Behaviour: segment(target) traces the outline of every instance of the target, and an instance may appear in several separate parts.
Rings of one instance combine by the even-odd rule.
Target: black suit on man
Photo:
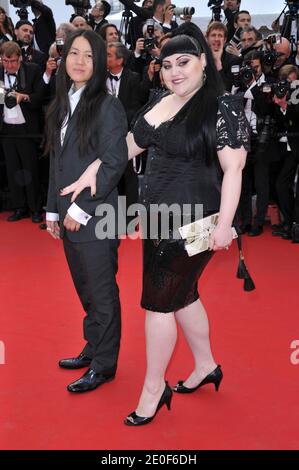
[[[140,79],[139,75],[126,67],[124,67],[120,80],[118,98],[121,102],[125,110],[129,128],[132,121],[137,112],[138,112],[147,101],[149,96],[149,87],[144,86]],[[138,179],[136,174],[133,169],[133,165],[132,161],[129,161],[125,171],[119,183],[118,188],[120,195],[125,195],[127,199],[127,207],[138,202]],[[130,218],[126,220],[129,222]]]
[[[3,122],[3,105],[0,105],[0,126],[2,146],[4,151],[12,206],[13,209],[20,209],[29,207],[32,212],[36,212],[40,210],[40,197],[38,171],[38,160],[37,145],[40,141],[42,116],[42,106],[45,88],[42,79],[40,69],[36,64],[28,63],[22,63],[17,75],[17,91],[21,93],[28,94],[30,98],[30,102],[21,102],[20,106],[25,120],[25,124],[7,124]],[[4,69],[0,66],[0,81],[4,81]]]
[[[92,28],[93,30],[94,31],[99,34],[102,27],[103,26],[109,22],[105,19],[98,23],[95,22],[93,18],[91,18],[88,23]]]
[[[98,373],[114,374],[116,370],[120,341],[120,307],[118,291],[115,277],[117,270],[117,249],[119,242],[113,227],[109,238],[100,239],[98,230],[102,220],[106,217],[105,206],[109,205],[117,219],[118,209],[118,199],[117,184],[127,164],[128,158],[126,140],[127,128],[126,117],[121,103],[109,94],[104,99],[94,120],[96,132],[94,149],[86,150],[82,157],[79,152],[76,128],[79,102],[70,120],[62,147],[59,134],[50,161],[50,177],[47,206],[47,212],[59,213],[60,227],[66,256],[75,286],[83,307],[87,315],[84,320],[84,336],[87,342],[82,353],[92,359],[91,368]],[[63,221],[70,206],[71,195],[64,197],[59,196],[59,189],[68,185],[74,181],[84,172],[88,165],[97,158],[101,159],[102,163],[97,174],[97,186],[96,197],[90,197],[90,188],[83,191],[76,200],[76,204],[84,211],[92,216],[86,226],[81,225],[79,232],[65,231]]]
[[[48,58],[49,50],[52,43],[55,42],[56,34],[56,26],[52,11],[50,8],[36,0],[32,0],[31,6],[38,9],[41,13],[40,18],[33,19],[34,33],[35,39],[40,50],[45,53]]]

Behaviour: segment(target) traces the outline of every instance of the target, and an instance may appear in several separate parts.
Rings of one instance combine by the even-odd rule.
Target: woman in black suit
[[[95,32],[79,30],[68,40],[57,77],[57,95],[49,108],[47,116],[47,149],[50,153],[50,177],[47,208],[47,230],[55,238],[62,238],[67,260],[76,289],[86,314],[84,321],[84,337],[87,343],[79,356],[59,361],[60,367],[74,369],[89,366],[88,371],[78,380],[68,386],[69,392],[84,392],[93,389],[115,377],[120,341],[120,308],[118,288],[115,277],[117,270],[117,252],[119,241],[114,230],[106,234],[100,229],[104,213],[103,206],[109,205],[117,218],[117,184],[127,164],[128,158],[126,140],[127,127],[125,113],[120,102],[106,93],[106,47],[104,42]],[[73,181],[87,168],[89,164],[100,157],[103,164],[98,174],[98,191],[95,197],[91,197],[88,191],[82,193],[75,204],[71,204],[70,197],[61,197],[59,189]]]

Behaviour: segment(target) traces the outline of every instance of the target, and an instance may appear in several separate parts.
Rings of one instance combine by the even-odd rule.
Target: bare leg
[[[206,312],[200,300],[198,300],[175,313],[175,316],[179,323],[184,333],[187,342],[193,354],[195,366],[194,370],[184,383],[185,387],[192,388],[196,386],[211,372],[217,367],[212,354],[211,349],[209,335],[209,325]]]
[[[147,367],[144,385],[136,412],[137,416],[148,417],[154,416],[156,409],[165,387],[165,373],[175,345],[177,337],[177,331],[175,318],[173,313],[160,313],[147,311],[145,324],[146,340]]]

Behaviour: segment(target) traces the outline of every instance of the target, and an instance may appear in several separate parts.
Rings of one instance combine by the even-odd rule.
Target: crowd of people
[[[174,224],[165,238],[159,231],[143,240],[143,286],[141,306],[146,309],[147,370],[139,404],[124,422],[133,427],[149,423],[164,404],[170,408],[173,393],[191,393],[206,384],[213,383],[218,391],[223,374],[211,351],[207,316],[197,290],[198,280],[215,251],[229,248],[232,241],[232,224],[238,225],[241,232],[253,237],[262,234],[270,200],[275,201],[281,213],[282,223],[273,228],[273,235],[299,243],[299,182],[296,176],[299,160],[299,109],[296,84],[298,78],[299,48],[292,52],[289,39],[274,35],[265,40],[251,23],[251,14],[240,7],[241,0],[224,0],[225,22],[211,21],[204,35],[188,15],[178,26],[170,0],[145,0],[141,8],[131,0],[120,1],[135,13],[125,38],[115,25],[106,21],[111,6],[105,1],[96,2],[89,17],[73,15],[70,21],[56,27],[52,11],[39,0],[31,0],[35,21],[21,20],[14,27],[4,10],[0,8],[1,44],[0,80],[3,84],[3,102],[0,106],[2,159],[5,163],[12,215],[6,219],[13,223],[31,215],[33,223],[42,223],[42,207],[46,206],[46,228],[53,239],[62,238],[66,257],[74,284],[86,314],[84,321],[85,346],[77,357],[60,360],[60,367],[72,369],[89,368],[83,376],[67,386],[70,393],[80,393],[94,389],[115,378],[120,342],[120,303],[116,280],[118,235],[103,239],[98,236],[97,227],[103,216],[98,207],[107,203],[117,211],[118,193],[127,196],[127,206],[138,201],[140,180],[135,172],[138,155],[146,161],[140,197],[150,221],[153,206],[178,204],[184,216],[185,205],[189,205],[191,218],[195,218],[194,206],[200,203],[204,217],[219,211],[219,221],[209,240],[209,249],[191,258],[176,237]],[[195,367],[189,377],[171,389],[164,376],[176,342],[176,321],[180,324],[193,354]],[[256,193],[256,209],[253,214],[252,199]]]

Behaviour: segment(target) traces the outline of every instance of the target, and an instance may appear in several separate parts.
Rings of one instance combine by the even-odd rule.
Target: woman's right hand
[[[73,193],[71,200],[72,204],[79,194],[86,188],[91,187],[91,197],[94,197],[96,194],[96,178],[98,170],[102,162],[98,159],[89,165],[80,178],[70,185],[64,188],[60,192],[60,196],[65,196],[71,193]]]

